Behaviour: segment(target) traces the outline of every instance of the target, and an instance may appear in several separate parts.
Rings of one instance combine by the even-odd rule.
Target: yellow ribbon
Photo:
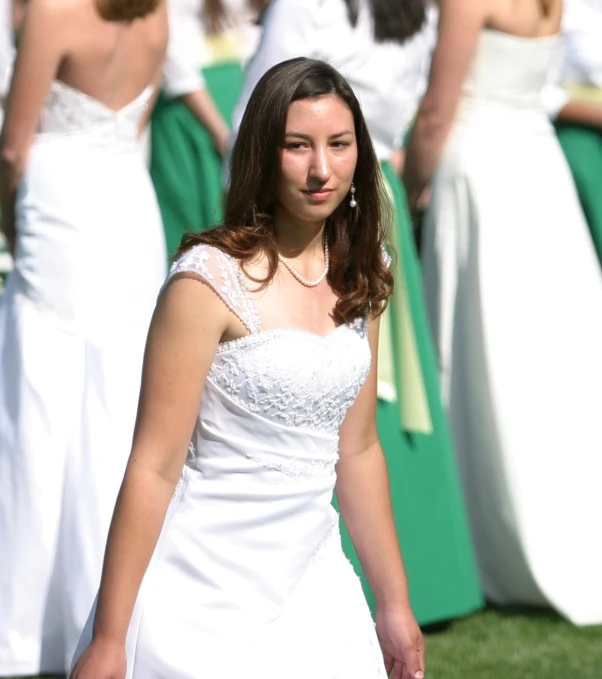
[[[222,63],[237,62],[242,61],[243,55],[241,47],[243,40],[242,32],[238,27],[221,31],[217,33],[204,36],[204,47],[206,54],[203,65],[205,67]]]
[[[563,86],[565,90],[569,95],[571,100],[580,102],[593,103],[598,103],[602,104],[602,88],[592,85],[581,85],[567,84]]]
[[[408,290],[402,265],[401,256],[394,258],[393,271],[395,282],[395,291],[389,306],[381,318],[381,325],[379,349],[378,389],[379,397],[399,403],[401,427],[405,430],[427,434],[433,433],[433,426],[417,344],[416,335],[408,295]],[[396,253],[400,253],[399,240],[399,232],[394,223],[388,229],[390,241]],[[393,206],[394,202],[388,182],[385,181]],[[395,347],[392,339],[395,335],[398,343]],[[395,334],[393,334],[392,319],[395,324]],[[391,308],[394,312],[393,320],[391,316]]]

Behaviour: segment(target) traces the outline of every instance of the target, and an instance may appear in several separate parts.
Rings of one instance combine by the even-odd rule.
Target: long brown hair
[[[344,200],[326,220],[323,234],[329,245],[331,262],[327,280],[338,297],[335,309],[335,319],[342,324],[370,314],[377,315],[383,311],[393,288],[393,279],[383,259],[382,247],[385,241],[385,230],[390,218],[390,205],[384,187],[379,165],[358,100],[346,80],[331,66],[321,61],[302,57],[280,63],[265,73],[251,96],[242,120],[231,158],[231,184],[226,200],[223,225],[201,233],[191,233],[184,236],[178,255],[199,243],[213,245],[239,260],[243,266],[262,252],[266,254],[269,264],[267,277],[259,282],[266,285],[273,279],[278,267],[278,255],[272,216],[280,173],[280,155],[284,141],[288,111],[292,102],[332,94],[337,96],[349,107],[354,119],[358,155],[354,178],[358,206],[352,209],[349,199]]]
[[[158,7],[163,0],[96,0],[96,7],[102,19],[109,21],[131,21],[138,18],[142,18],[151,13]]]

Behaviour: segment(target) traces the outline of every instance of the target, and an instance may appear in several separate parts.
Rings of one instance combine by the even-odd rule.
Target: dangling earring
[[[351,184],[350,190],[351,196],[350,203],[350,207],[354,208],[357,207],[357,202],[355,198],[355,194],[356,190],[353,181]]]

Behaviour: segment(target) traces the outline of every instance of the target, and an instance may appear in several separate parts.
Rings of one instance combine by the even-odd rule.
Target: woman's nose
[[[330,166],[327,151],[326,149],[317,148],[314,152],[310,169],[310,175],[315,178],[324,181],[328,179],[330,175]]]

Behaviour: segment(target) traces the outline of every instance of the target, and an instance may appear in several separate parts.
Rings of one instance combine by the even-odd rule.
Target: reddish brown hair
[[[96,0],[96,6],[102,19],[109,21],[131,21],[138,18],[142,18],[156,10],[159,5],[163,0]]]
[[[335,94],[349,107],[354,119],[358,155],[354,178],[358,206],[353,209],[345,199],[325,221],[324,234],[330,249],[331,263],[327,280],[338,297],[335,309],[336,321],[346,323],[369,314],[377,315],[383,311],[393,288],[393,278],[383,259],[382,247],[385,241],[385,225],[390,224],[390,205],[384,186],[380,168],[358,100],[346,80],[331,66],[321,61],[305,58],[296,58],[279,64],[268,71],[258,83],[250,99],[241,123],[231,160],[231,183],[226,202],[223,225],[201,233],[191,233],[184,236],[178,255],[199,243],[213,245],[239,260],[243,266],[262,252],[266,254],[269,264],[268,274],[261,282],[267,285],[273,278],[278,268],[278,256],[272,215],[280,173],[280,155],[284,140],[288,110],[293,101]]]

